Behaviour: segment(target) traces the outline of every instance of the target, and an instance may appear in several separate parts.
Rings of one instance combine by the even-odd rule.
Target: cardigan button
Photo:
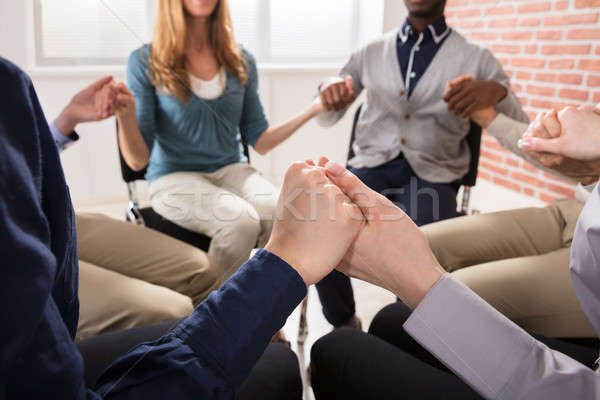
[[[406,93],[406,89],[405,91],[404,89],[400,91],[400,96],[404,96]]]
[[[404,145],[406,145],[407,141],[405,138],[402,138],[401,140],[401,144]]]
[[[406,121],[407,120],[410,120],[411,116],[411,115],[410,113],[406,113],[404,117]]]

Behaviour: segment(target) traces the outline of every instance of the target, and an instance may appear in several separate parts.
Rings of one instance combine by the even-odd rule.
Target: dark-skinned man
[[[350,170],[372,189],[385,195],[406,211],[419,226],[456,216],[456,197],[460,182],[469,169],[470,153],[466,138],[470,126],[469,115],[473,112],[490,106],[516,120],[524,122],[528,120],[510,86],[509,79],[491,52],[469,42],[446,24],[444,16],[446,0],[404,0],[409,15],[401,27],[366,45],[355,52],[337,76],[326,80],[319,87],[322,102],[327,111],[316,118],[322,126],[331,126],[343,117],[349,106],[365,89],[366,99],[356,126],[356,136],[353,146],[355,157],[348,161]],[[360,322],[355,315],[355,307],[350,279],[335,270],[317,286],[326,319],[335,327],[345,326],[360,327]],[[475,79],[448,90],[447,83],[466,73]]]

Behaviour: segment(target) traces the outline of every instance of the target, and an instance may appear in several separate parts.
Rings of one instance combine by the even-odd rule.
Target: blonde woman
[[[322,110],[318,100],[297,116],[279,126],[269,127],[258,94],[258,75],[254,57],[235,43],[227,0],[160,0],[153,42],[132,52],[128,63],[127,84],[132,93],[122,84],[118,85],[118,105],[117,116],[120,128],[120,144],[126,162],[137,171],[148,165],[147,179],[150,183],[152,206],[159,214],[183,227],[212,237],[209,260],[219,267],[224,278],[231,275],[248,257],[255,245],[262,247],[269,238],[276,201],[276,188],[248,164],[242,150],[242,139],[263,155],[282,142]]]

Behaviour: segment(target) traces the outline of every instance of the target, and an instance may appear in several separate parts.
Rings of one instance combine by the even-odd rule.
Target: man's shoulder
[[[453,29],[447,40],[446,44],[460,49],[462,53],[468,55],[469,57],[486,55],[491,53],[488,49],[476,43],[470,41],[466,38],[460,33],[454,29]]]
[[[3,93],[9,93],[13,96],[6,96],[8,97],[12,97],[18,92],[22,92],[24,88],[28,87],[31,83],[29,76],[19,67],[7,59],[0,57],[0,85]]]
[[[396,29],[383,35],[369,41],[359,48],[355,53],[362,54],[373,54],[373,52],[377,52],[382,51],[389,42],[395,40],[398,34],[398,30]]]

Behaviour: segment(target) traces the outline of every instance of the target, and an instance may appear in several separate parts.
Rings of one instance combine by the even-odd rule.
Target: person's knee
[[[387,341],[388,337],[396,335],[399,329],[402,330],[402,326],[406,320],[410,317],[411,312],[410,308],[401,302],[396,302],[398,303],[391,304],[385,307],[376,314],[369,328],[369,333],[382,339]]]
[[[360,342],[365,333],[355,329],[345,328],[339,328],[315,341],[311,349],[311,384],[316,395],[323,398],[332,398],[343,389],[339,386],[344,380],[344,369],[339,367],[346,364],[350,359],[351,355],[348,350],[353,348],[353,346]]]
[[[228,237],[234,242],[231,245],[239,244],[247,242],[252,243],[252,247],[257,239],[261,230],[260,221],[256,213],[248,213],[244,212],[232,220],[223,222],[220,231],[222,235]]]
[[[274,343],[269,345],[250,373],[246,380],[237,391],[236,400],[254,399],[258,398],[266,400],[274,399],[301,399],[303,390],[298,358],[294,352],[288,347],[282,344]]]
[[[180,319],[188,317],[194,310],[191,298],[174,292],[169,298],[161,301],[161,307],[151,307],[153,308],[146,307],[140,312],[147,316],[148,322],[151,323]]]
[[[348,344],[352,342],[357,338],[364,334],[363,332],[355,329],[347,328],[340,328],[318,339],[313,345],[311,349],[311,374],[332,372],[330,367],[335,368],[348,349]]]

